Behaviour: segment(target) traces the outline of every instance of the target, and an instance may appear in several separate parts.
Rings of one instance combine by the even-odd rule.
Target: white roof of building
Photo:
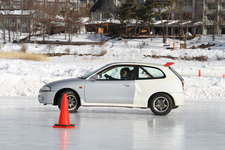
[[[34,12],[33,10],[1,10],[0,13],[2,15],[28,15]]]

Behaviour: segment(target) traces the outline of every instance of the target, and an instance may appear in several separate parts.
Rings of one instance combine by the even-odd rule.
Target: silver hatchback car
[[[62,80],[53,82],[45,85],[40,89],[38,98],[40,103],[58,105],[59,109],[61,106],[61,104],[63,93],[67,94],[68,103],[68,107],[70,112],[76,112],[80,106],[108,106],[129,107],[150,108],[154,114],[159,115],[164,115],[168,114],[171,110],[183,104],[185,96],[184,91],[184,84],[183,79],[174,69],[170,67],[173,63],[168,63],[164,65],[157,65],[141,63],[112,63],[104,66],[98,69],[79,78],[75,78]]]

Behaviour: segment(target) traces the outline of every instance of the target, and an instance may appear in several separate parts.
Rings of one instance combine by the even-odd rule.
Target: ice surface
[[[59,116],[59,112],[58,108],[50,105],[44,106],[39,104],[36,97],[0,97],[0,137],[1,149],[8,150],[31,150],[38,150],[42,149],[47,150],[68,150],[72,149],[93,150],[123,150],[128,149],[145,150],[150,149],[165,150],[220,150],[225,148],[225,144],[223,140],[225,137],[225,120],[224,116],[225,110],[225,102],[217,100],[213,102],[201,100],[197,101],[186,101],[185,105],[174,110],[167,116],[156,116],[151,113],[149,109],[107,108],[101,107],[81,107],[78,112],[74,114],[70,114],[70,122],[76,125],[76,129],[56,129],[51,126],[58,122]]]

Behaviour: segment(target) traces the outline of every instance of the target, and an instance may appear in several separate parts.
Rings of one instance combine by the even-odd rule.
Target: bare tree
[[[43,38],[43,41],[45,41],[46,35],[47,34],[49,35],[51,30],[52,22],[55,21],[55,18],[58,12],[54,7],[53,5],[53,7],[49,7],[46,5],[42,5],[41,7],[37,8],[37,9],[32,17],[32,19],[33,19],[35,23],[33,23],[36,28],[36,32],[38,29],[41,33]]]
[[[2,14],[0,14],[1,15],[0,19],[2,20],[1,23],[2,23],[3,31],[2,35],[4,43],[6,43],[6,17]]]
[[[80,16],[81,16],[79,11],[76,8],[76,7],[71,6],[67,5],[66,7],[62,8],[61,12],[60,10],[60,15],[64,18],[65,30],[65,37],[67,32],[68,33],[68,37],[69,37],[68,41],[71,42],[72,38],[72,34],[76,33],[80,30],[79,29],[81,23]]]
[[[153,7],[155,8],[154,11],[155,15],[159,17],[161,22],[162,28],[163,43],[166,43],[165,34],[165,22],[162,20],[164,20],[163,15],[164,15],[166,11],[165,6],[165,0],[153,0]]]
[[[23,17],[23,11],[24,7],[23,9],[24,3],[23,5],[23,0],[20,0],[20,8],[21,12],[20,21],[20,35],[22,35],[22,31]]]
[[[214,42],[215,40],[215,35],[218,35],[219,33],[219,27],[220,17],[219,13],[220,15],[219,10],[219,0],[215,0],[214,7],[213,22],[213,28],[212,26],[213,30],[213,33],[212,38]]]
[[[6,28],[8,31],[8,41],[11,41],[10,26],[10,22],[9,18],[11,17],[11,10],[10,12],[11,6],[11,2],[8,0],[3,0],[1,1],[1,5],[2,11],[3,9],[1,16],[2,14],[3,21],[2,19],[3,29],[3,34],[4,42],[6,42]]]
[[[168,25],[170,18],[171,20],[172,13],[174,13],[177,9],[178,11],[178,7],[176,7],[176,3],[177,3],[181,0],[177,1],[179,0],[167,0],[165,4],[165,7],[167,15],[166,29],[165,42],[167,42],[168,34],[168,27],[169,23]]]
[[[5,36],[6,38],[5,32],[6,26],[5,21],[6,23],[5,19],[6,21],[5,17],[5,13],[4,12],[0,12],[0,16],[1,22],[3,28],[3,32],[2,36],[3,36],[4,43],[6,43],[6,39]],[[3,9],[4,8],[4,4],[2,0],[0,2],[0,9]]]

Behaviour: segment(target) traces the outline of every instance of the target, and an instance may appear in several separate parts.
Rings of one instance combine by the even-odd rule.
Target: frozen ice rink
[[[1,150],[76,150],[126,150],[134,149],[141,150],[205,150],[220,150],[225,149],[225,102],[216,100],[208,101],[201,100],[196,101],[192,100],[186,101],[184,106],[180,107],[176,110],[172,110],[170,114],[166,116],[156,116],[148,109],[123,108],[89,107],[81,107],[78,112],[74,114],[70,114],[70,122],[76,125],[76,129],[56,129],[51,127],[59,121],[59,112],[58,107],[54,107],[50,105],[46,106],[39,104],[36,97],[0,97],[0,140]]]

